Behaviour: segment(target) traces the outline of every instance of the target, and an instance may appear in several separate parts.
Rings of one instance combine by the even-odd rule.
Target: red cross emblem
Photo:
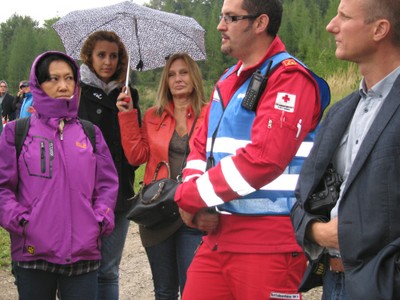
[[[286,95],[282,98],[285,103],[289,102],[290,101],[290,97],[287,95]]]

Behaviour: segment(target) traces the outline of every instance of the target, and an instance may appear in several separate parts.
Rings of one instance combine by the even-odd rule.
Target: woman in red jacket
[[[125,154],[130,163],[137,166],[146,163],[144,178],[144,183],[148,184],[152,180],[157,164],[161,161],[167,161],[171,168],[171,178],[176,178],[181,172],[182,161],[188,141],[188,134],[193,126],[198,127],[203,121],[206,104],[203,89],[200,69],[190,56],[184,53],[179,53],[171,56],[167,61],[161,76],[155,105],[147,110],[144,116],[142,128],[138,125],[137,110],[133,108],[132,102],[127,103],[121,98],[117,103],[122,141]],[[162,228],[150,229],[139,226],[140,235],[150,263],[155,291],[155,299],[178,299],[178,286],[181,294],[186,280],[186,271],[193,257],[195,251],[201,239],[202,233],[196,229],[185,226],[180,218],[178,220]],[[162,167],[159,172],[157,179],[169,177],[166,168]]]

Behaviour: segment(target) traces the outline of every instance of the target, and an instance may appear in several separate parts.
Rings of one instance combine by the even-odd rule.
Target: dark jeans
[[[111,235],[102,237],[102,248],[101,253],[102,257],[101,264],[98,275],[98,295],[97,300],[119,300],[119,268],[130,222],[126,217],[126,212],[119,212],[115,214],[115,227]]]
[[[323,294],[321,299],[324,300],[349,300],[345,287],[345,277],[344,273],[336,273],[331,271],[327,271],[323,279]]]
[[[152,272],[156,300],[173,300],[178,299],[179,289],[182,294],[186,279],[186,272],[193,258],[195,252],[201,240],[202,234],[200,231],[183,225],[180,229],[167,239],[159,244],[154,246],[145,248]]]
[[[63,276],[55,273],[32,269],[26,269],[18,267],[15,267],[16,282],[19,295],[19,300],[52,300],[56,299],[56,291],[59,290],[59,295],[62,300],[95,300],[97,293],[97,271],[75,276]]]

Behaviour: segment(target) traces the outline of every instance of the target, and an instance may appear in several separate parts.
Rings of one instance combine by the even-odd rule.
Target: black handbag
[[[139,192],[132,199],[133,203],[130,210],[127,215],[127,218],[132,221],[147,228],[155,228],[160,227],[166,224],[171,223],[178,219],[179,215],[179,210],[177,205],[174,200],[174,195],[179,183],[178,181],[170,178],[170,169],[169,164],[165,161],[161,161],[157,166],[151,182],[145,186],[142,181]],[[157,180],[157,176],[160,169],[164,164],[168,170],[168,178],[165,178]]]
[[[173,222],[179,218],[179,209],[174,200],[175,191],[180,183],[181,174],[178,176],[177,180],[171,179],[170,169],[169,164],[165,161],[160,161],[157,166],[151,182],[146,185],[142,182],[139,192],[129,200],[133,201],[130,209],[127,214],[127,218],[132,221],[147,228],[156,229]],[[188,137],[188,142],[186,146],[181,165],[181,173],[185,165],[189,149],[188,144],[196,123],[197,117],[194,121]],[[164,164],[167,168],[168,172],[168,178],[161,179],[157,180],[157,176],[160,169]]]

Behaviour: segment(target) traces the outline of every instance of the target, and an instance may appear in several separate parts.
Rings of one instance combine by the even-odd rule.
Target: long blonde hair
[[[162,72],[161,77],[158,88],[157,95],[155,103],[156,110],[156,114],[160,116],[163,112],[169,103],[173,101],[172,95],[169,89],[168,82],[168,75],[171,65],[175,60],[180,59],[184,60],[188,68],[189,75],[192,81],[193,87],[193,91],[190,97],[191,103],[195,116],[199,115],[203,106],[206,104],[203,85],[202,81],[202,77],[200,69],[196,62],[186,53],[176,53],[171,56],[167,59],[166,64]]]

